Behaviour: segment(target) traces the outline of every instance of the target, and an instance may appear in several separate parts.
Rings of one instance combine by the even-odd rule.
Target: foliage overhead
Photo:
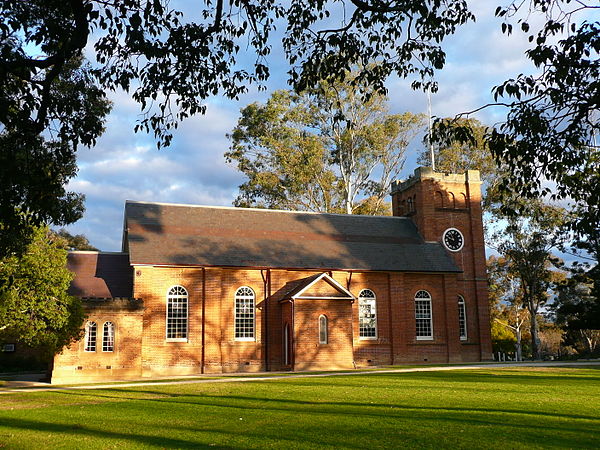
[[[388,115],[384,97],[372,91],[366,101],[355,92],[350,82],[332,84],[323,82],[315,89],[297,94],[290,91],[276,91],[264,105],[254,103],[243,109],[237,125],[229,137],[232,143],[230,150],[225,156],[229,162],[234,162],[249,180],[240,187],[241,194],[236,201],[236,206],[253,206],[329,212],[380,214],[386,211],[384,200],[388,194],[391,183],[403,167],[405,148],[421,127],[423,120],[421,116],[408,113]]]
[[[487,144],[501,166],[507,169],[499,183],[501,190],[511,194],[516,193],[527,198],[546,198],[570,201],[578,212],[568,226],[577,234],[584,237],[596,230],[600,221],[600,153],[598,143],[600,128],[600,21],[591,19],[599,7],[591,2],[567,0],[519,0],[497,8],[496,15],[503,20],[502,30],[507,36],[513,32],[513,26],[528,37],[530,48],[525,52],[535,69],[532,74],[521,74],[494,88],[493,93],[496,103],[481,107],[497,106],[506,108],[507,118],[486,135]],[[540,18],[543,22],[538,28],[534,27]]]
[[[0,256],[22,251],[32,235],[32,227],[45,223],[68,224],[81,217],[83,196],[65,191],[64,186],[76,171],[74,154],[79,143],[90,147],[102,131],[103,117],[109,112],[104,91],[124,89],[140,104],[142,115],[134,129],[154,133],[159,147],[170,144],[172,131],[185,117],[205,111],[207,98],[218,94],[235,100],[253,84],[262,89],[269,76],[269,56],[278,39],[290,64],[289,81],[299,90],[316,85],[319,80],[342,80],[350,68],[362,67],[356,85],[372,84],[378,92],[384,92],[384,79],[392,73],[412,79],[416,87],[430,84],[434,71],[444,66],[445,56],[440,43],[459,26],[473,18],[464,0],[416,2],[291,0],[201,1],[193,11],[176,10],[168,0],[3,0],[0,4],[0,124],[2,155],[0,174],[1,195]],[[94,59],[94,68],[80,63],[84,50]]]
[[[13,252],[22,253],[33,236],[34,228],[49,222],[59,225],[71,223],[79,219],[83,212],[83,195],[65,190],[66,183],[77,173],[76,152],[79,145],[92,146],[103,131],[104,119],[111,107],[103,92],[94,83],[90,67],[77,58],[65,63],[63,71],[50,81],[46,83],[47,69],[38,73],[26,72],[15,73],[5,70],[11,66],[6,43],[18,39],[13,35],[0,43],[0,53],[5,54],[0,71],[0,257],[7,256]],[[4,33],[4,27],[0,26],[0,34]],[[39,93],[47,91],[47,98]]]
[[[67,293],[73,275],[66,267],[67,251],[63,249],[65,242],[45,228],[36,228],[32,242],[21,257],[11,256],[0,260],[0,338],[7,340],[15,340],[28,345],[41,347],[51,354],[56,353],[75,339],[79,338],[84,317],[81,301]]]
[[[0,83],[20,82],[22,94],[40,104],[38,118],[31,118],[43,130],[43,106],[52,100],[46,89],[64,70],[65,65],[91,44],[99,67],[94,73],[104,88],[130,90],[145,112],[137,127],[155,133],[161,145],[170,143],[170,130],[180,120],[205,109],[204,100],[214,94],[236,99],[251,84],[261,85],[269,76],[268,57],[274,44],[273,36],[276,25],[282,29],[280,36],[285,54],[290,64],[289,79],[298,91],[315,86],[319,80],[341,80],[352,67],[363,67],[356,82],[368,82],[383,94],[385,78],[391,74],[414,78],[416,85],[428,84],[435,70],[444,66],[445,54],[439,43],[459,26],[474,18],[464,0],[415,2],[294,0],[287,2],[274,0],[202,1],[195,15],[175,9],[165,0],[121,0],[117,1],[77,0],[66,2],[59,0],[5,0],[0,7],[3,65]],[[42,56],[32,56],[26,51],[33,45]],[[30,82],[43,73],[41,83]]]

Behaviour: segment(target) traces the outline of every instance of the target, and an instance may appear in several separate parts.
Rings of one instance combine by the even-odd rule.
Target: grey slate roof
[[[132,296],[133,288],[133,274],[128,255],[121,253],[110,253],[83,251],[78,251],[67,254],[67,268],[75,274],[68,292],[72,295],[88,298],[128,298]]]
[[[131,264],[290,268],[297,269],[435,272],[461,272],[443,246],[437,243],[425,243],[409,218],[393,217],[323,214],[238,208],[211,207],[137,202],[127,201],[125,209],[125,249],[129,252]]]

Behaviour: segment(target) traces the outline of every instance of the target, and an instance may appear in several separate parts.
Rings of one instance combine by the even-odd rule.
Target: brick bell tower
[[[466,309],[466,336],[461,336],[461,352],[465,360],[479,359],[484,360],[492,360],[486,264],[481,201],[481,182],[478,171],[470,170],[462,174],[450,174],[438,173],[427,167],[418,167],[408,180],[393,182],[391,191],[393,215],[412,218],[425,242],[440,242],[462,271],[457,277],[457,298],[464,298]]]

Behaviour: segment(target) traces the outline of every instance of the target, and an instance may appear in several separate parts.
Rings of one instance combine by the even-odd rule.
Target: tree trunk
[[[521,338],[521,334],[520,327],[516,329],[516,341],[515,345],[516,355],[516,360],[518,361],[522,361],[522,351]]]
[[[530,330],[531,334],[532,354],[534,360],[541,360],[540,345],[538,324],[537,321],[536,312],[533,307],[530,310]]]

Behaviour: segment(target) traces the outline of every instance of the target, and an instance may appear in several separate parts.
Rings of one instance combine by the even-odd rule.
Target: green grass
[[[106,389],[90,391],[59,391],[0,395],[0,448],[33,448],[41,446],[52,448],[195,448],[208,446],[220,448],[401,448],[547,448],[551,447],[600,448],[600,369],[591,365],[587,368],[521,368],[382,374],[313,378],[302,378],[236,383],[217,383]]]

